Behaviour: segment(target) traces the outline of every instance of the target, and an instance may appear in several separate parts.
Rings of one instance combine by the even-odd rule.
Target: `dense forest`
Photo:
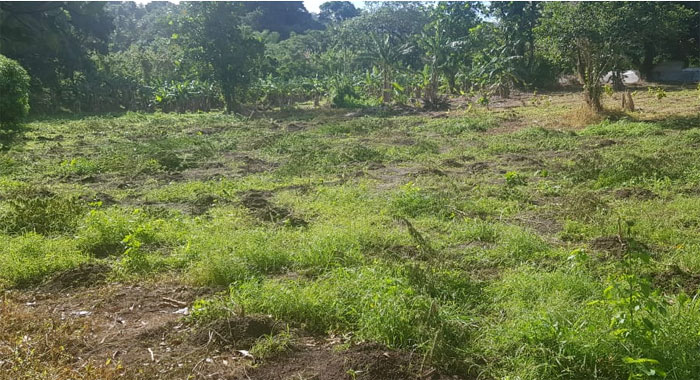
[[[243,105],[265,108],[291,105],[297,102],[310,101],[344,107],[393,103],[437,109],[446,107],[449,94],[469,95],[485,105],[494,94],[506,98],[512,89],[552,88],[562,74],[575,74],[585,91],[585,99],[592,109],[600,110],[600,96],[604,90],[598,79],[604,72],[637,69],[647,78],[654,64],[666,60],[682,60],[688,65],[700,65],[700,30],[699,3],[676,3],[618,2],[614,3],[474,2],[368,2],[362,10],[347,2],[326,2],[318,15],[309,13],[301,2],[240,2],[185,3],[153,2],[141,6],[133,2],[1,2],[0,7],[0,54],[21,63],[31,77],[29,103],[33,113],[147,111],[181,112],[218,109],[241,112]]]

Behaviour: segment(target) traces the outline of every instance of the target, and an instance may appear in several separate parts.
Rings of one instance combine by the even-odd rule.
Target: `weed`
[[[83,204],[76,196],[56,194],[45,188],[37,187],[21,187],[10,192],[5,212],[0,212],[0,224],[7,233],[19,234],[29,232],[35,232],[41,234],[48,234],[72,231],[76,226],[79,219],[86,209]]]
[[[258,339],[250,350],[250,353],[257,359],[264,360],[273,358],[282,354],[288,351],[292,348],[293,341],[293,337],[288,328],[287,330],[273,335],[266,335],[259,338]]]

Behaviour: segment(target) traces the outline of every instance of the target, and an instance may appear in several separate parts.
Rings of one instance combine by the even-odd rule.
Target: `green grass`
[[[227,296],[198,302],[193,318],[205,321],[226,317],[234,310],[270,315],[319,334],[352,334],[354,340],[374,341],[426,356],[424,362],[464,378],[503,379],[639,379],[646,378],[697,379],[700,372],[698,282],[700,270],[700,121],[693,112],[698,95],[689,90],[669,91],[662,104],[642,92],[635,101],[643,110],[576,128],[567,115],[576,105],[573,94],[553,94],[550,102],[494,110],[476,109],[433,115],[344,117],[344,110],[286,110],[251,119],[215,114],[137,114],[41,119],[27,124],[10,146],[0,152],[0,288],[31,288],[57,273],[87,262],[107,262],[116,281],[140,281],[166,274],[190,283],[228,287]],[[262,359],[285,353],[293,344],[293,332],[260,338],[252,350]],[[622,253],[613,245],[620,234],[630,249]]]

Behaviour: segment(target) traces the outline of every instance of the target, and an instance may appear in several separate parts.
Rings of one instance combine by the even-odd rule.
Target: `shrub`
[[[25,69],[16,62],[0,54],[0,94],[3,94],[0,98],[0,125],[11,125],[16,123],[24,117],[29,112],[29,88],[30,78]]]
[[[83,204],[77,197],[55,194],[45,188],[35,187],[23,187],[10,192],[6,210],[0,213],[0,230],[13,234],[20,234],[30,232],[35,232],[40,234],[63,233],[72,231],[76,226],[77,222],[85,211]]]
[[[4,239],[3,245],[0,249],[0,288],[7,287],[23,287],[39,283],[48,276],[56,272],[74,267],[89,260],[88,256],[81,253],[70,238],[47,238],[32,232],[23,235],[14,237],[0,235],[0,239]]]

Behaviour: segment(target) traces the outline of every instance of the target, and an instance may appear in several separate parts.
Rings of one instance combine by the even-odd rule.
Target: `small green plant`
[[[76,196],[56,194],[43,187],[22,187],[11,192],[5,210],[0,209],[0,227],[9,233],[18,234],[29,232],[44,234],[58,233],[72,231],[77,225],[78,220],[85,211],[84,205]]]
[[[668,96],[666,92],[663,88],[659,87],[649,87],[647,90],[648,93],[653,96],[658,100],[660,100]]]
[[[514,171],[510,171],[505,174],[505,181],[507,186],[512,187],[521,186],[526,184],[526,179],[523,175],[518,173]]]
[[[128,273],[143,273],[148,272],[151,268],[151,266],[145,251],[142,248],[142,243],[138,240],[134,234],[128,234],[123,240],[123,244],[128,247],[123,254],[120,263],[121,268]]]
[[[99,165],[93,161],[82,157],[78,157],[70,160],[71,161],[66,160],[62,161],[60,165],[60,172],[64,175],[76,175],[78,176],[94,174],[100,171]]]
[[[293,344],[293,338],[288,328],[287,330],[273,335],[265,335],[259,338],[258,339],[250,350],[250,352],[254,358],[263,360],[273,358],[282,354],[290,350]]]
[[[612,97],[614,94],[614,90],[611,84],[606,84],[603,86],[603,90],[604,92],[607,96]]]
[[[602,302],[611,306],[613,310],[613,316],[610,321],[611,332],[622,344],[634,346],[637,350],[630,352],[631,356],[627,356],[622,359],[624,363],[628,365],[630,370],[628,379],[640,379],[648,377],[666,377],[667,373],[658,359],[641,356],[648,352],[652,351],[656,341],[663,339],[659,334],[658,324],[663,323],[667,318],[667,304],[659,292],[653,289],[649,280],[635,274],[624,274],[612,280],[612,284],[605,289]]]

